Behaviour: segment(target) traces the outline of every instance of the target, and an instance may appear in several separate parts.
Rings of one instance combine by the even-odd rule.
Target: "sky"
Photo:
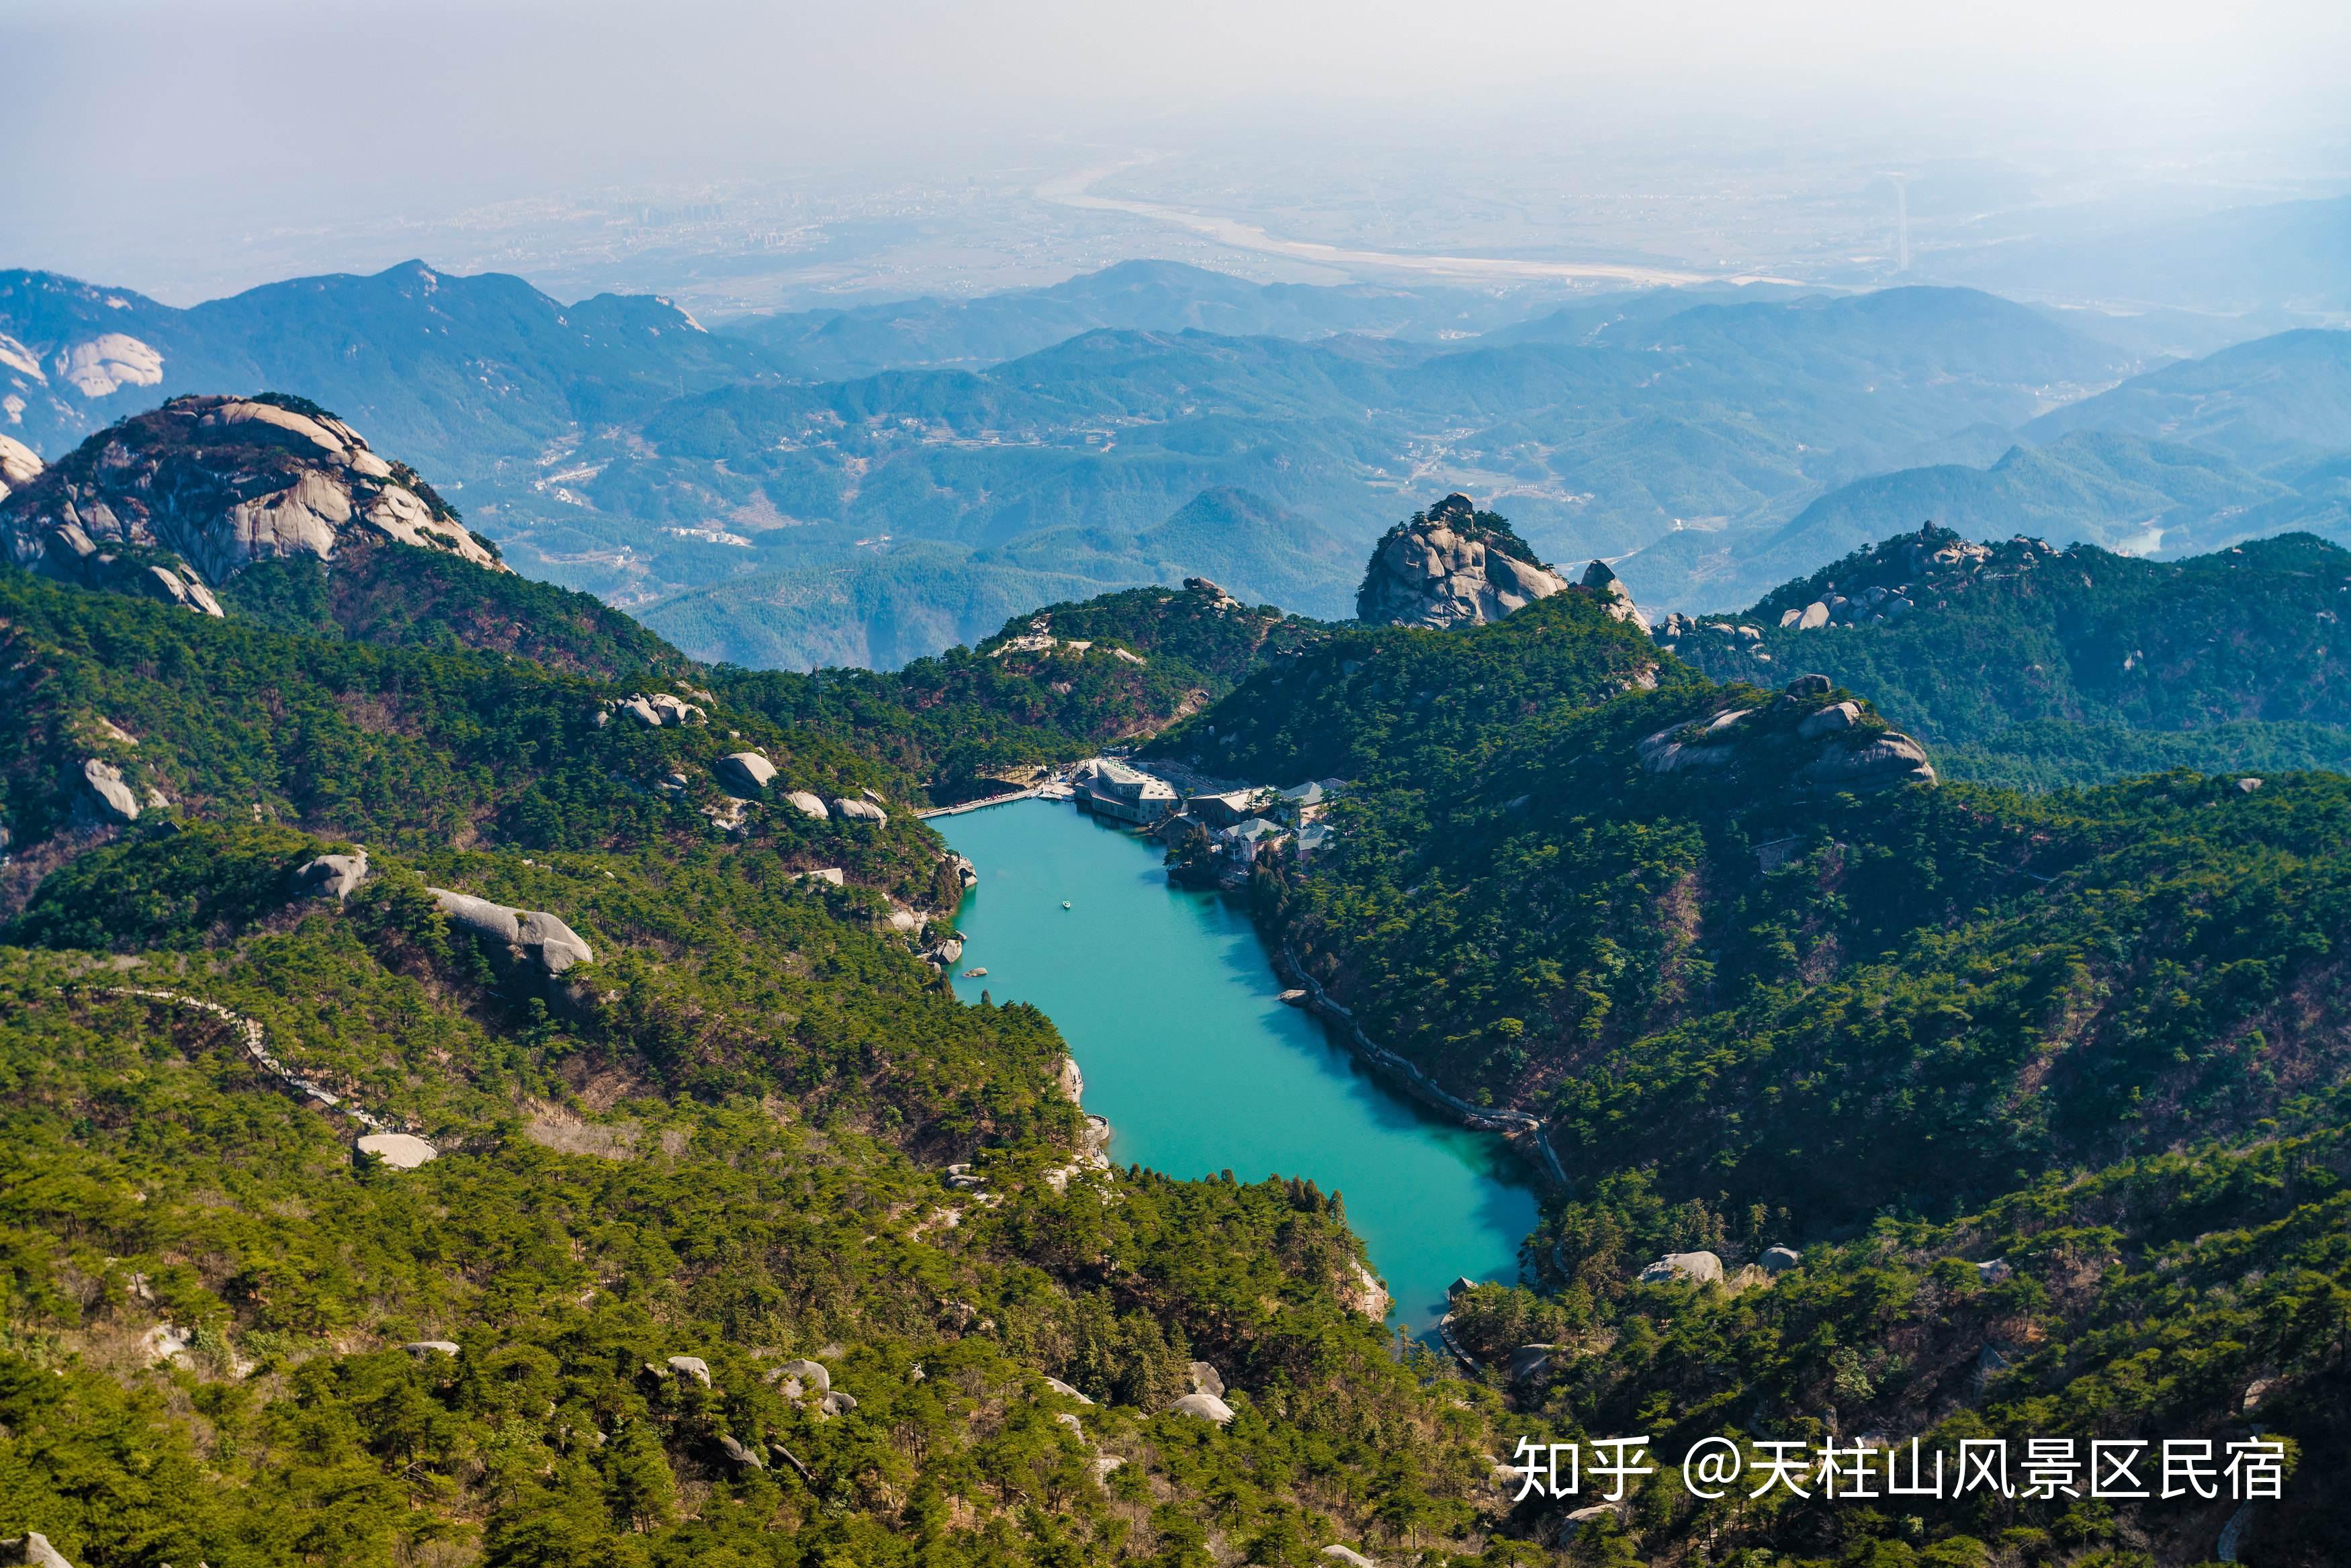
[[[1368,140],[1410,126],[1464,144],[1521,134],[1529,116],[1618,136],[1684,141],[1733,161],[1770,150],[1880,138],[1913,150],[2001,148],[2174,163],[2189,180],[2218,156],[2344,165],[2351,122],[2336,75],[2351,51],[2351,7],[2334,0],[2216,5],[2158,0],[1971,0],[1971,4],[1519,0],[1188,0],[1181,6],[1116,0],[904,0],[870,4],[387,3],[379,0],[0,0],[11,151],[0,213],[0,265],[146,268],[125,281],[170,294],[172,250],[233,246],[245,230],[331,226],[387,209],[432,216],[566,190],[699,181],[938,177],[1052,149],[1176,148],[1255,135],[1324,150],[1335,168]]]

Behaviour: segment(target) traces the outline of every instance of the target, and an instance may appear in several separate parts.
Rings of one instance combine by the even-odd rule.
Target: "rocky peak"
[[[1971,584],[2022,576],[2075,557],[2074,550],[2053,548],[2048,542],[2021,535],[2003,541],[1975,542],[1929,522],[1917,530],[1867,545],[1806,578],[1782,586],[1750,612],[1766,624],[1801,632],[1834,626],[1887,624],[1904,619],[1917,607],[1950,593],[1965,591]]]
[[[1187,592],[1202,596],[1209,601],[1211,607],[1220,612],[1242,608],[1239,602],[1215,582],[1203,576],[1191,576],[1184,579],[1183,587]]]
[[[265,395],[253,399],[184,397],[116,424],[56,463],[17,481],[10,452],[0,451],[8,489],[0,499],[0,544],[16,563],[44,575],[162,597],[209,614],[222,613],[209,590],[258,561],[307,555],[330,563],[357,538],[444,552],[489,568],[504,570],[496,556],[414,472],[380,457],[350,426],[302,400]]]
[[[1600,600],[1603,607],[1612,618],[1638,627],[1645,631],[1650,630],[1650,622],[1635,603],[1630,594],[1610,566],[1603,560],[1595,558],[1590,562],[1579,585]]]
[[[1865,704],[1850,699],[1832,701],[1835,687],[1826,676],[1806,673],[1792,680],[1777,697],[1761,701],[1728,691],[1715,709],[1651,734],[1637,742],[1635,753],[1645,771],[1656,774],[1719,774],[1745,776],[1751,785],[1782,787],[1798,795],[1865,794],[1912,784],[1934,784],[1938,776],[1918,742],[1889,726]]]
[[[1358,618],[1365,623],[1444,628],[1492,622],[1568,586],[1564,578],[1541,564],[1499,514],[1477,510],[1468,498],[1457,493],[1390,529],[1376,547],[1358,595]]]

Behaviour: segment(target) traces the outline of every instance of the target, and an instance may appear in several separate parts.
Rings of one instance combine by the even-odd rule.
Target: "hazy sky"
[[[10,151],[0,217],[0,264],[77,267],[230,242],[241,227],[329,226],[374,209],[447,213],[484,201],[662,180],[941,172],[1052,144],[1169,147],[1277,120],[1346,156],[1351,127],[1403,122],[1472,140],[1531,112],[1746,154],[1778,139],[1886,137],[1890,143],[2115,150],[2193,171],[2217,150],[2251,149],[2318,167],[2346,165],[2343,64],[2351,58],[2351,5],[2334,0],[2240,4],[2043,0],[1564,3],[1561,0],[1196,0],[1140,5],[1110,0],[899,0],[893,4],[391,4],[360,0],[0,0]]]

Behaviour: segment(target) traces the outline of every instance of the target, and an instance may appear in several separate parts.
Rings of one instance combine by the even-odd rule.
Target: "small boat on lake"
[[[977,978],[986,977],[989,971],[984,967],[974,967],[963,971],[962,978]]]
[[[1063,900],[1061,907],[1066,910],[1071,909],[1071,903],[1068,900]]]

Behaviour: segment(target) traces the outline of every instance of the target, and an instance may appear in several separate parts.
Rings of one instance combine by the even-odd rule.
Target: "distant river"
[[[1326,1192],[1336,1189],[1395,1302],[1391,1322],[1425,1334],[1444,1312],[1445,1288],[1457,1275],[1515,1282],[1519,1244],[1536,1221],[1536,1203],[1513,1155],[1498,1137],[1446,1123],[1367,1074],[1310,1013],[1282,1004],[1266,951],[1243,910],[1223,895],[1169,888],[1157,845],[1107,826],[1063,804],[1028,800],[935,821],[955,848],[973,859],[980,877],[956,918],[968,942],[958,969],[986,966],[986,978],[953,981],[958,996],[1034,1002],[1055,1021],[1084,1075],[1084,1106],[1111,1121],[1113,1158],[1192,1179],[1229,1168],[1244,1181],[1276,1174],[1311,1178]]]

